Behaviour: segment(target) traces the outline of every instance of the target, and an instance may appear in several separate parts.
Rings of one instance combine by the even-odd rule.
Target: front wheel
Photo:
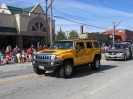
[[[43,74],[47,71],[46,70],[42,70],[37,67],[33,67],[34,72],[39,75],[42,74]]]
[[[70,78],[72,76],[73,72],[73,64],[69,61],[65,61],[61,67],[60,66],[59,72],[60,76],[64,78]]]
[[[99,70],[100,66],[100,59],[97,57],[95,57],[92,65],[92,69],[95,70]]]
[[[123,60],[126,61],[127,59],[127,55],[125,53]]]

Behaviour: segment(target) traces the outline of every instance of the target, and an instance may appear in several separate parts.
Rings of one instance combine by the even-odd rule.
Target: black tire
[[[33,67],[34,72],[39,75],[43,74],[47,71],[46,70],[42,70],[37,67]]]
[[[108,61],[110,59],[104,59]]]
[[[126,61],[127,59],[127,55],[125,53],[123,60]]]
[[[95,70],[99,70],[100,66],[100,61],[99,57],[95,57],[93,62],[92,65],[92,69]]]
[[[59,73],[60,77],[65,78],[70,78],[72,76],[73,72],[73,64],[69,61],[65,61],[61,67],[60,66]]]
[[[130,59],[132,59],[133,58],[132,54],[131,52]]]

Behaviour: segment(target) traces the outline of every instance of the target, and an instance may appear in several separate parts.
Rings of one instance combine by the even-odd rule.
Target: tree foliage
[[[58,31],[56,36],[56,40],[62,40],[66,39],[65,32],[61,31]]]
[[[79,37],[77,31],[73,30],[69,33],[69,37],[67,38],[71,39],[78,38]]]

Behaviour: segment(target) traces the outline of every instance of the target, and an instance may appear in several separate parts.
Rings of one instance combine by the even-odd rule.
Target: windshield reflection
[[[109,49],[125,49],[126,48],[125,44],[115,44],[111,45]]]
[[[73,49],[73,41],[55,41],[50,48],[51,49]]]

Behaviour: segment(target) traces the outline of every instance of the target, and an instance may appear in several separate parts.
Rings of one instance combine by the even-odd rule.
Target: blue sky
[[[133,20],[133,0],[54,0],[53,3],[53,18],[55,21],[56,29],[55,29],[57,33],[61,27],[62,31],[69,33],[72,30],[76,30],[79,34],[80,32],[80,27],[82,24],[84,28],[83,29],[84,32],[103,32],[107,30],[109,30],[113,28],[112,23],[114,21],[116,26],[120,21],[120,24],[115,28],[118,29],[127,29],[133,31],[133,24],[132,26]],[[0,4],[5,3],[6,5],[18,7],[23,8],[33,6],[37,4],[38,3],[40,3],[45,12],[45,8],[46,6],[45,4],[45,0],[4,0],[0,0]],[[48,0],[48,5],[50,1],[51,0]],[[57,16],[61,18],[54,17]],[[63,20],[66,19],[68,20]],[[68,21],[69,20],[71,21]],[[75,22],[72,22],[73,21]]]

